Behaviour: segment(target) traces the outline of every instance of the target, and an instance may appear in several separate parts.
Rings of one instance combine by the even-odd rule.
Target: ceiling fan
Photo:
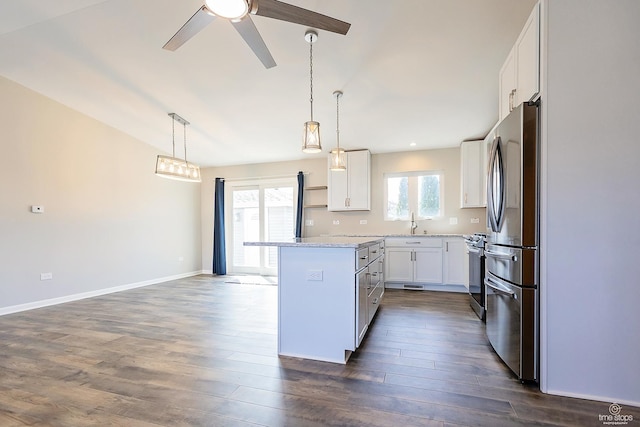
[[[162,48],[173,52],[198,33],[217,17],[230,21],[235,28],[267,69],[277,65],[249,15],[256,15],[290,22],[345,35],[348,31],[351,24],[325,15],[276,0],[204,0],[204,4],[178,31]]]

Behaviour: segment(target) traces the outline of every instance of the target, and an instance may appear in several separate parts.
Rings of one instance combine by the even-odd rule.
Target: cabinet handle
[[[376,305],[377,303],[378,305],[378,298],[374,298],[374,301],[373,299],[372,304]]]
[[[468,193],[465,193],[464,196],[464,203],[467,204],[468,202]]]
[[[367,257],[369,256],[365,255],[359,258],[362,260],[366,260],[369,258]]]
[[[449,250],[449,242],[446,242],[445,247],[446,245],[446,247],[445,251],[448,252]]]
[[[511,113],[515,107],[515,101],[516,89],[514,89],[510,92],[509,97],[509,110]]]
[[[422,243],[419,241],[406,241],[405,244],[411,244],[411,245],[415,244],[419,245]]]
[[[367,284],[366,288],[367,290],[371,288],[371,275],[370,273],[366,273],[365,275]]]

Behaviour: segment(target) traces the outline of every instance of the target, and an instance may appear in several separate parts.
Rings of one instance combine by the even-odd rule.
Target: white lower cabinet
[[[366,333],[371,322],[381,302],[384,291],[384,244],[375,244],[357,251],[358,268],[363,267],[356,273],[357,295],[357,346],[359,346]]]
[[[369,322],[367,308],[368,310],[368,285],[370,281],[369,272],[369,268],[365,267],[356,274],[356,279],[358,299],[357,306],[357,328],[356,333],[358,346],[359,345],[367,331]]]
[[[387,287],[396,287],[412,289],[423,289],[425,285],[435,285],[436,287],[446,285],[466,285],[467,269],[465,262],[465,245],[462,237],[449,237],[445,238],[424,236],[418,237],[411,237],[403,238],[393,237],[385,239],[385,275],[384,280]]]
[[[459,238],[453,239],[446,239],[443,255],[443,271],[444,275],[443,280],[446,284],[453,284],[464,285],[468,290],[468,257],[466,253],[466,245],[463,239]]]
[[[414,251],[414,281],[428,283],[443,283],[443,275],[442,264],[443,256],[441,248],[421,248]]]

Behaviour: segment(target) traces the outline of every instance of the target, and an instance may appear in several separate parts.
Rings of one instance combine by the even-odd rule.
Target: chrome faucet
[[[410,234],[413,235],[414,235],[416,230],[418,226],[416,222],[415,221],[414,214],[412,211],[411,215]]]

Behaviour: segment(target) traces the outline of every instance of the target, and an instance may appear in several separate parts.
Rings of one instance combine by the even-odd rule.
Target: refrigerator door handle
[[[495,292],[515,298],[515,293],[509,289],[503,286],[489,277],[485,277],[485,285],[495,291]]]
[[[487,185],[487,212],[488,222],[490,227],[492,231],[497,232],[497,225],[495,220],[494,203],[494,193],[493,191],[494,187],[493,183],[494,179],[494,159],[497,141],[497,138],[493,141],[490,153],[488,176]]]
[[[489,250],[485,249],[484,254],[489,257],[494,258],[501,259],[510,261],[515,262],[518,260],[517,256],[515,255],[499,252],[496,252]]]
[[[488,207],[487,211],[490,228],[494,232],[500,232],[504,220],[505,198],[505,181],[503,159],[501,144],[501,139],[499,136],[494,139],[491,150],[489,165],[487,188],[487,203]]]

